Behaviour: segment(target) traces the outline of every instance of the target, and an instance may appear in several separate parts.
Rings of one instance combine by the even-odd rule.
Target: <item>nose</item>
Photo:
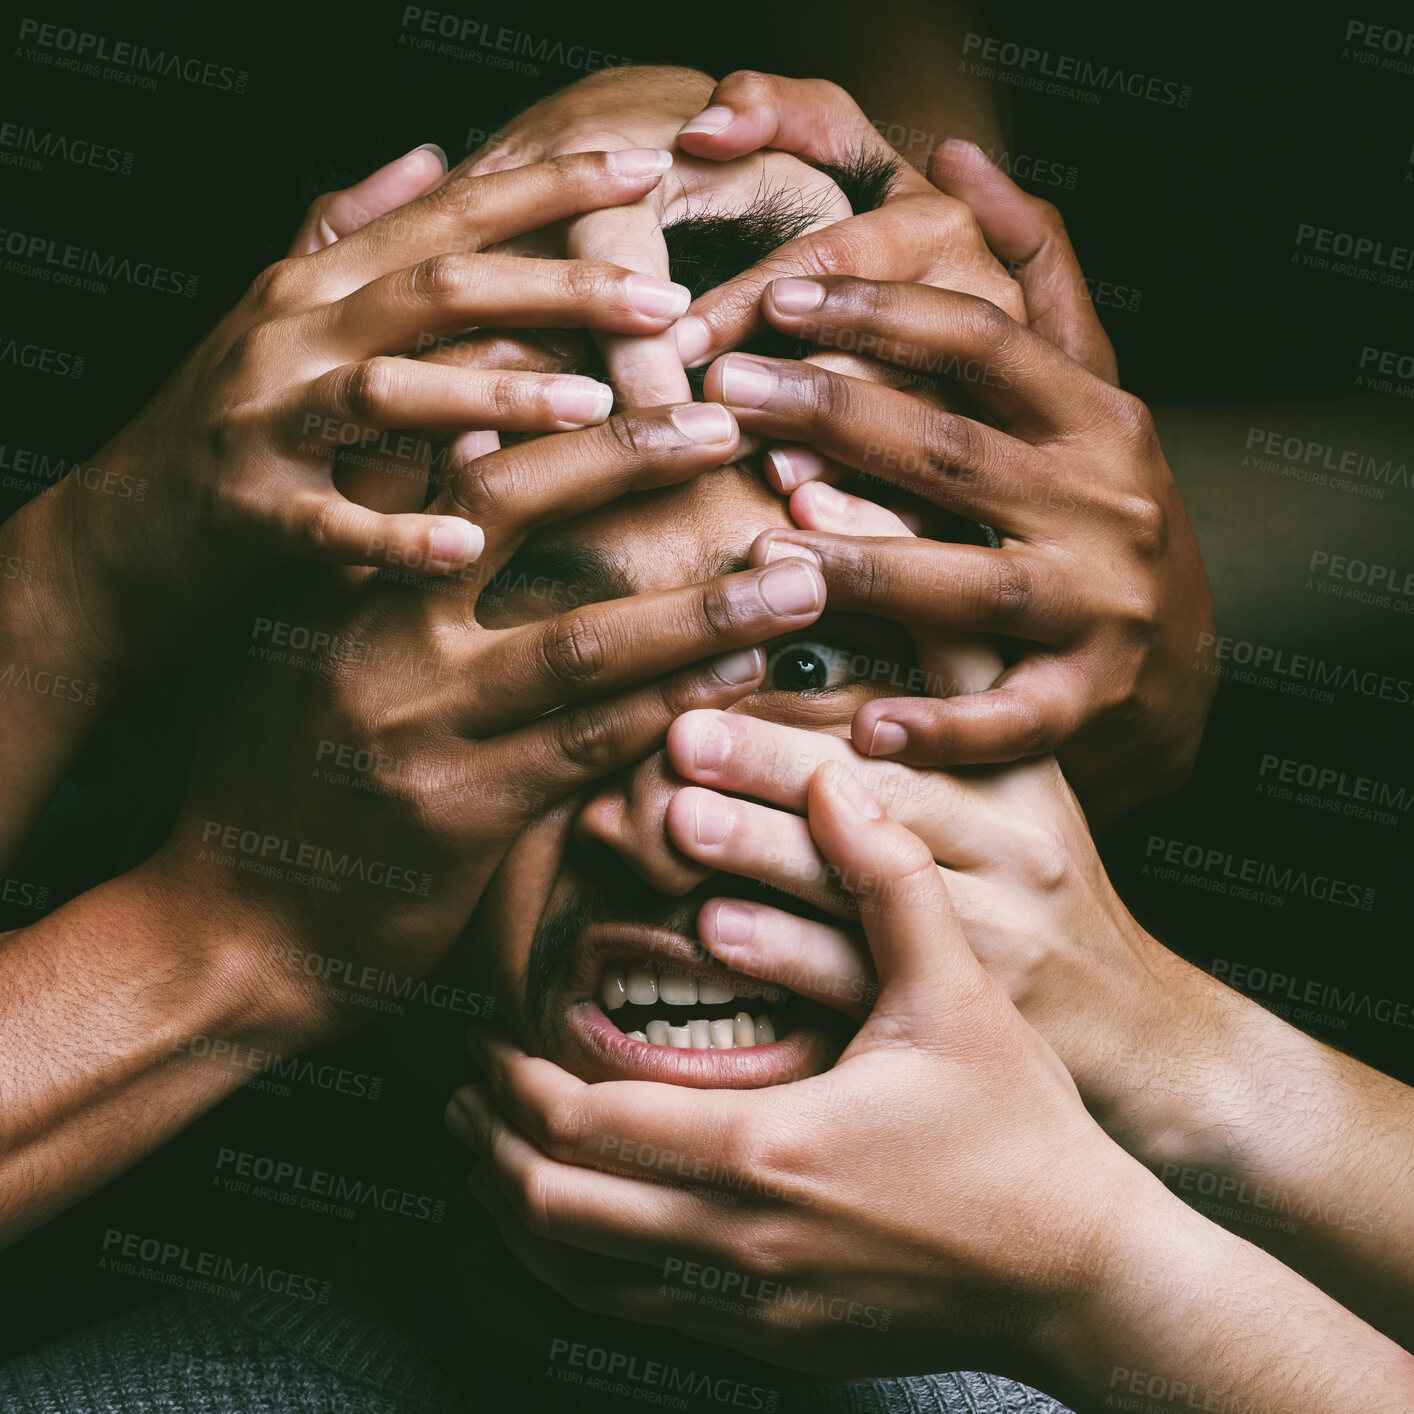
[[[684,895],[717,872],[684,857],[669,841],[666,830],[666,811],[672,796],[688,783],[669,767],[665,751],[659,751],[645,760],[605,781],[583,804],[573,826],[578,841],[606,845],[654,889],[674,898]]]

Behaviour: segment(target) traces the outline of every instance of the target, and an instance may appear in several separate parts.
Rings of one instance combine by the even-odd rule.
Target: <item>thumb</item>
[[[1008,267],[1022,289],[1030,327],[1098,377],[1118,386],[1118,370],[1112,347],[1098,316],[1059,211],[1050,203],[1024,192],[972,143],[954,138],[938,146],[929,163],[929,179],[938,189],[969,206],[989,247]]]
[[[888,1027],[921,1041],[941,1022],[952,1023],[969,990],[991,986],[965,939],[931,850],[911,831],[889,818],[861,783],[837,763],[825,763],[813,774],[808,791],[808,816],[813,840],[838,875],[841,885],[857,900],[861,925],[872,953],[879,982],[879,996],[865,1031]]]
[[[295,256],[313,253],[356,231],[372,220],[420,196],[445,174],[448,160],[440,147],[429,143],[421,146],[379,169],[350,188],[322,195],[312,203],[290,248],[289,255]]]

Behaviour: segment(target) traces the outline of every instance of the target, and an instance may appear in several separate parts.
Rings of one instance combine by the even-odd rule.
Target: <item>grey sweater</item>
[[[777,1391],[714,1389],[678,1370],[674,1391],[650,1370],[615,1381],[548,1360],[541,1370],[436,1352],[386,1325],[345,1309],[261,1294],[237,1303],[188,1295],[174,1295],[57,1340],[0,1368],[0,1410],[5,1414],[467,1414],[473,1410],[603,1414],[616,1410],[667,1409],[699,1414],[766,1407],[780,1414],[1068,1414],[1062,1405],[1015,1382],[967,1372],[896,1380],[788,1385]]]

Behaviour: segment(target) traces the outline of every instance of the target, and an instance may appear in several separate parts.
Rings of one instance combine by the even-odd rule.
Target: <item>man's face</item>
[[[726,973],[694,940],[699,906],[713,896],[765,899],[798,913],[824,917],[808,905],[735,876],[715,873],[680,854],[668,840],[664,821],[668,803],[683,782],[660,752],[543,816],[517,839],[487,889],[467,932],[480,989],[498,998],[498,1010],[527,1047],[588,1080],[639,1078],[706,1087],[768,1085],[828,1067],[846,1037],[835,1012]],[[701,582],[742,565],[758,533],[791,525],[784,502],[742,463],[674,488],[635,496],[532,536],[483,597],[477,617],[493,629],[543,619],[580,603]],[[911,642],[899,624],[826,611],[812,628],[765,646],[767,669],[763,687],[732,709],[808,730],[848,736],[850,719],[868,695],[896,694],[912,662]],[[869,684],[878,662],[893,664],[880,687]]]

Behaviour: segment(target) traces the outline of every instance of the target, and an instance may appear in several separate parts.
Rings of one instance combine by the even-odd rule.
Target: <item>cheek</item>
[[[485,993],[496,998],[497,1019],[503,1024],[512,1025],[523,1042],[528,1039],[524,1022],[525,977],[532,941],[561,874],[572,811],[562,804],[527,827],[517,836],[488,882],[467,931],[470,954],[465,965]]]

